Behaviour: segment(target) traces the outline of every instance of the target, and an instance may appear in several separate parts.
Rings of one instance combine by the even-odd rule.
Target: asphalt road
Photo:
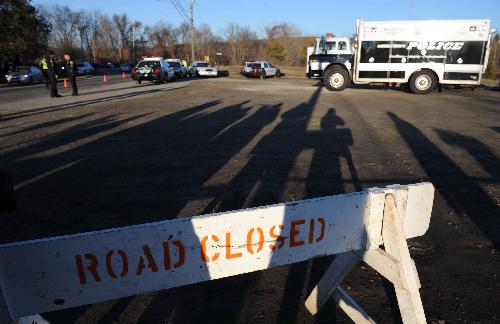
[[[49,90],[46,89],[44,84],[23,85],[13,84],[15,85],[4,86],[0,87],[0,102],[7,103],[11,103],[21,101],[27,98],[44,98],[49,97]],[[123,82],[132,81],[129,73],[124,80],[121,75],[112,74],[107,76],[108,82],[103,82],[103,76],[86,76],[77,78],[77,83],[79,90],[85,92],[85,91],[101,87],[107,84],[113,84]],[[57,83],[58,91],[61,95],[71,95],[71,86],[68,81],[68,88],[65,89],[61,80]]]
[[[408,242],[419,273],[423,304],[429,322],[499,322],[500,258],[500,92],[485,89],[469,90],[452,89],[423,96],[413,95],[398,88],[358,87],[338,93],[328,92],[313,81],[301,79],[248,80],[235,77],[169,83],[165,85],[142,84],[125,81],[102,85],[99,80],[82,81],[81,97],[43,98],[43,89],[0,90],[9,96],[8,102],[0,99],[0,166],[11,173],[16,187],[19,209],[1,219],[0,242],[4,243],[129,225],[271,204],[278,202],[358,191],[365,188],[430,181],[437,189],[430,228],[426,235]],[[51,313],[42,315],[54,323],[313,323],[350,322],[331,300],[316,317],[310,316],[304,306],[304,300],[332,258],[319,258],[289,266]],[[393,292],[382,278],[366,266],[359,266],[342,285],[378,323],[394,322],[398,318]],[[38,96],[27,96],[29,90]]]

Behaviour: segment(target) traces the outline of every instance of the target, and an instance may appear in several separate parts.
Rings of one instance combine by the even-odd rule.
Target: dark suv
[[[136,80],[140,84],[144,80],[154,81],[161,83],[165,83],[173,79],[175,75],[174,72],[174,68],[166,61],[162,59],[152,59],[148,58],[139,62],[136,67],[131,69],[131,75],[132,79]]]

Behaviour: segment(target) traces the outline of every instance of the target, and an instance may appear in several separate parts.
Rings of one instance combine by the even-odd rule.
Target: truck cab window
[[[338,50],[347,50],[347,46],[346,42],[341,41],[341,42],[338,43]]]
[[[319,52],[321,53],[325,53],[325,54],[336,49],[336,42],[321,41],[319,45]]]

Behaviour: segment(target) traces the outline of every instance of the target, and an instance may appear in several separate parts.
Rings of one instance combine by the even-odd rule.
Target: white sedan
[[[210,65],[210,63],[203,61],[196,61],[191,64],[189,68],[189,72],[191,76],[215,77],[216,77],[218,73],[216,68]]]

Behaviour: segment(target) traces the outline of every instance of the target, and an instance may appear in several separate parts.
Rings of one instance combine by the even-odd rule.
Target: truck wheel
[[[409,80],[409,86],[411,90],[414,94],[419,94],[419,95],[431,93],[437,86],[438,82],[437,78],[433,72],[427,70],[423,70],[413,73]]]
[[[341,91],[345,89],[349,85],[350,81],[349,75],[348,71],[341,67],[337,66],[332,68],[331,68],[326,71],[324,79],[326,88],[331,91]]]

